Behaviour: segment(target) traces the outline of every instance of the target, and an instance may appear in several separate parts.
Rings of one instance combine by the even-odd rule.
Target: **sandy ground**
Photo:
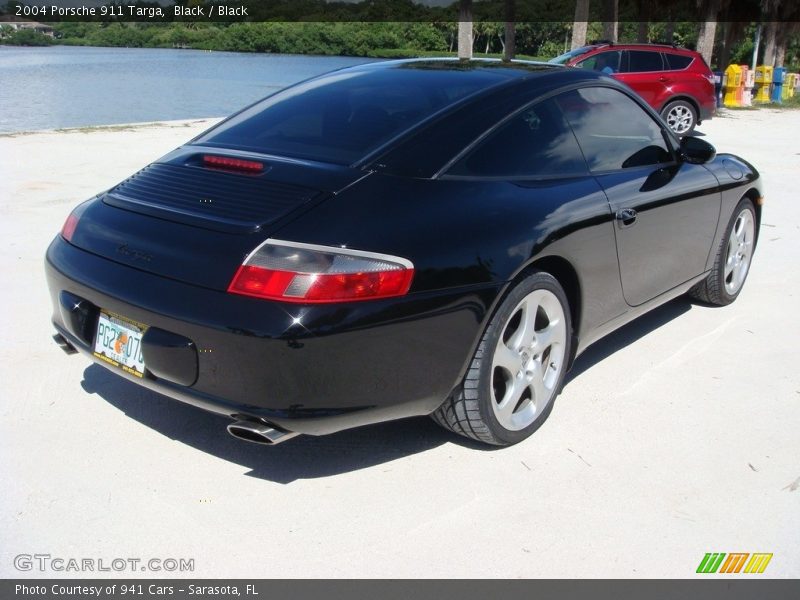
[[[50,308],[42,270],[43,252],[73,205],[121,179],[207,127],[211,121],[0,137],[0,241],[2,248],[0,379],[2,394],[0,429],[0,576],[54,576],[73,573],[15,571],[12,561],[17,554],[45,553],[62,558],[194,558],[196,577],[691,577],[705,552],[774,552],[766,576],[800,577],[800,370],[798,366],[800,259],[800,111],[737,111],[703,125],[702,133],[721,150],[742,154],[763,172],[767,196],[761,240],[747,285],[735,305],[717,310],[678,299],[595,345],[578,363],[548,422],[529,441],[505,450],[487,450],[450,435],[423,418],[366,428],[323,438],[300,438],[271,449],[236,441],[224,432],[225,420],[144,391],[77,356],[67,357],[50,341]]]

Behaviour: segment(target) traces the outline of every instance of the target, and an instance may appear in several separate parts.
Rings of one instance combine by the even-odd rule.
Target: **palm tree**
[[[696,50],[701,54],[706,62],[710,65],[713,53],[718,16],[721,8],[721,0],[697,0],[697,6],[701,17],[700,28]]]
[[[515,15],[515,0],[505,0],[505,16],[505,37],[503,51],[503,61],[511,61],[515,55],[516,30]]]
[[[782,4],[782,0],[761,0],[762,15],[767,19],[764,28],[765,43],[764,47],[763,64],[769,66],[776,66],[776,53],[779,19],[778,11]]]
[[[576,0],[575,16],[573,24],[571,50],[584,46],[586,42],[586,38],[589,12],[590,0]]]
[[[472,58],[473,54],[473,33],[472,10],[472,0],[460,0],[459,7],[458,47],[458,57],[463,60],[468,60]]]
[[[613,42],[616,42],[618,37],[618,23],[619,11],[618,0],[604,0],[603,13],[603,39]]]

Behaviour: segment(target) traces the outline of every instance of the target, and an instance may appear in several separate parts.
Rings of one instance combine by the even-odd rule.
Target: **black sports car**
[[[160,393],[234,419],[228,429],[235,437],[274,444],[300,433],[318,435],[356,426],[415,415],[429,415],[446,428],[489,444],[510,445],[530,435],[547,417],[573,359],[593,342],[645,312],[683,293],[719,306],[732,302],[742,290],[756,242],[761,213],[760,176],[750,164],[732,155],[716,155],[714,148],[697,137],[678,139],[632,90],[602,75],[546,64],[490,61],[420,60],[377,63],[340,70],[292,86],[248,107],[74,210],[47,251],[46,268],[59,344],[69,352],[80,351],[116,373]]]

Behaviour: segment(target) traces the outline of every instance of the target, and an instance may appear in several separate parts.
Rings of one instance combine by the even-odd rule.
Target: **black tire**
[[[713,267],[707,278],[697,284],[689,290],[688,295],[697,300],[711,305],[724,306],[733,302],[742,290],[747,277],[752,259],[752,254],[755,248],[755,231],[756,215],[754,206],[751,200],[745,197],[739,203],[733,212],[717,250]],[[754,227],[754,237],[750,241],[752,245],[749,253],[747,267],[744,273],[744,277],[736,290],[731,293],[726,286],[727,277],[725,271],[731,235],[736,224],[743,211],[749,211]]]
[[[557,280],[548,273],[537,271],[528,276],[513,288],[503,300],[484,332],[463,382],[431,416],[441,426],[456,433],[481,442],[498,446],[512,445],[525,439],[537,430],[550,414],[556,397],[561,389],[571,353],[572,327],[569,306],[565,292]],[[545,290],[552,293],[558,301],[563,312],[566,336],[557,353],[563,356],[554,384],[545,408],[527,427],[516,430],[506,428],[498,421],[491,403],[495,402],[492,390],[494,349],[498,346],[499,337],[507,331],[519,308],[520,303],[536,290]],[[552,355],[542,352],[541,360],[549,364],[543,369],[546,377]],[[555,343],[549,351],[554,353]],[[517,409],[511,408],[515,415]]]
[[[675,100],[665,105],[661,112],[662,119],[667,123],[668,127],[678,135],[683,136],[691,134],[697,125],[698,119],[697,111],[693,104],[685,100]]]

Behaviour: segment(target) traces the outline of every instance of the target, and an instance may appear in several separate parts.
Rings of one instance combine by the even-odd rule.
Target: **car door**
[[[623,292],[628,305],[637,306],[704,272],[717,224],[721,200],[717,180],[705,167],[678,160],[675,145],[661,125],[631,97],[619,90],[608,87],[587,87],[561,94],[557,99],[573,129],[592,173],[607,195],[615,221],[615,233]]]
[[[661,101],[665,96],[669,78],[660,52],[647,50],[625,50],[620,71],[615,78],[629,86],[651,106],[658,108]]]

